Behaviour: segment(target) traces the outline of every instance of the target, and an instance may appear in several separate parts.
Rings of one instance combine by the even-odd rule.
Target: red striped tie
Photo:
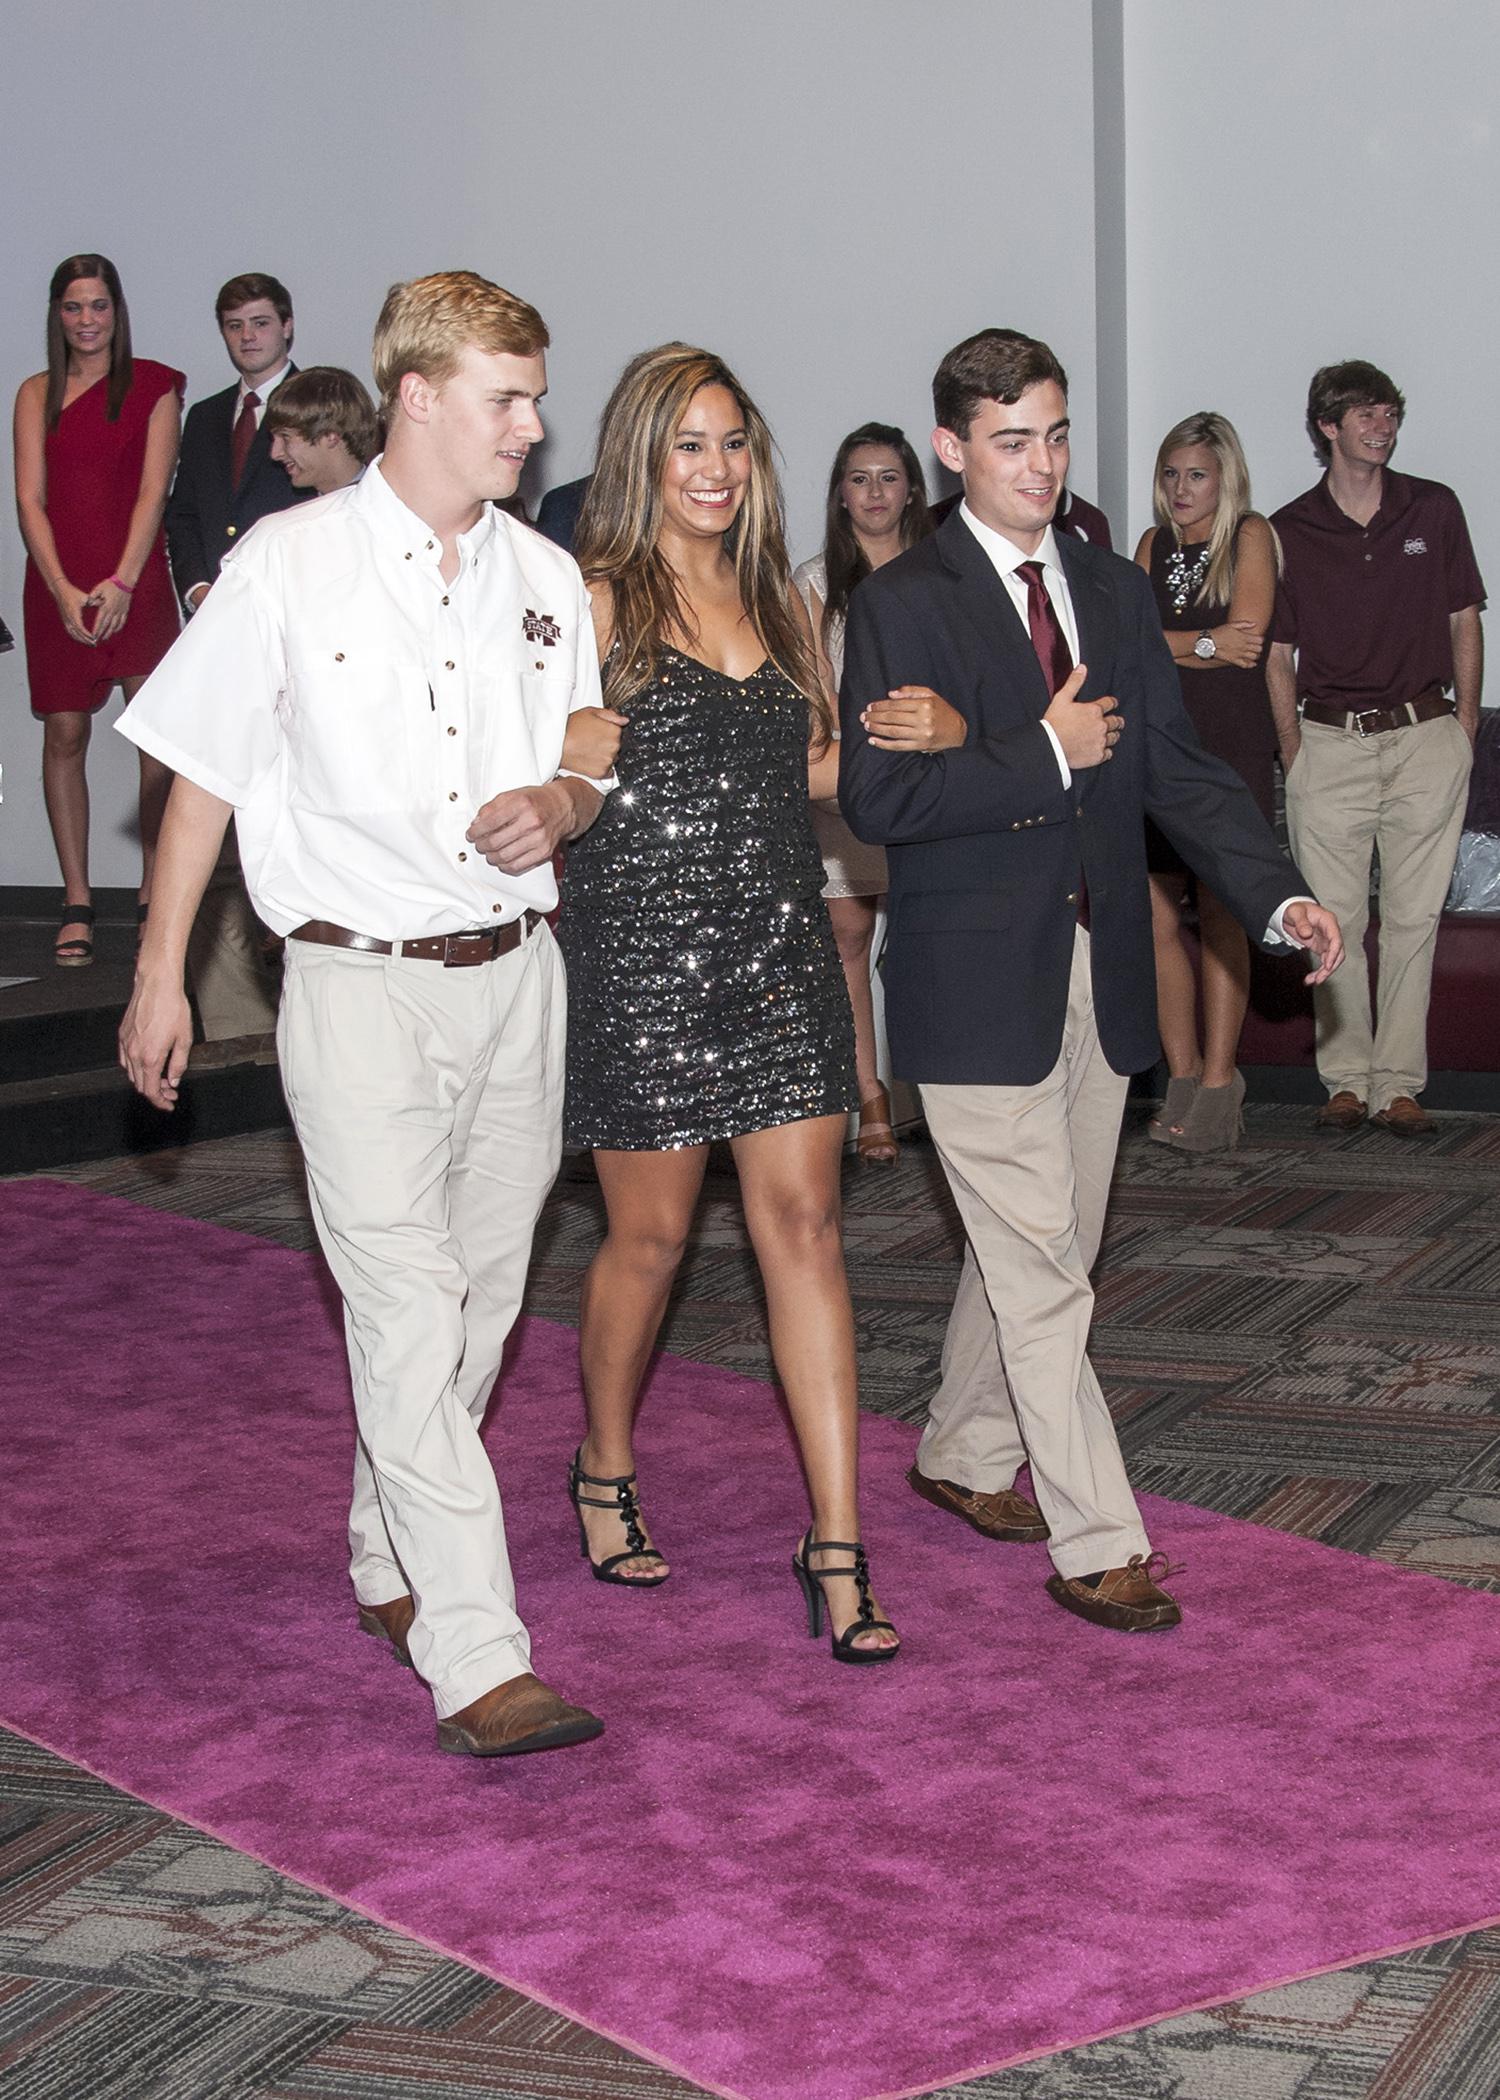
[[[238,489],[257,430],[256,411],[259,405],[259,395],[252,390],[246,393],[232,433],[231,448],[232,487]]]

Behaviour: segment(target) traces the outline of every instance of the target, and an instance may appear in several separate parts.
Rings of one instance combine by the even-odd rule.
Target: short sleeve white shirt
[[[564,551],[490,505],[458,543],[460,566],[452,583],[443,581],[438,536],[396,496],[375,462],[353,486],[261,520],[226,559],[214,590],[117,724],[127,738],[235,809],[246,884],[262,920],[283,936],[308,919],[324,919],[385,940],[417,939],[555,909],[558,889],[550,863],[513,877],[490,867],[464,836],[478,809],[503,790],[544,783],[558,774],[568,713],[600,702],[600,680],[587,596],[578,567]]]

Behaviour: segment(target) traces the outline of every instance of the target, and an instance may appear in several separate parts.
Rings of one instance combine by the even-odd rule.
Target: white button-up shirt
[[[515,877],[492,868],[464,836],[478,809],[500,791],[548,782],[558,774],[568,713],[600,702],[600,678],[586,592],[577,566],[563,550],[490,506],[458,543],[460,566],[452,584],[442,579],[440,540],[392,491],[376,461],[355,485],[261,520],[226,559],[217,585],[116,726],[136,744],[235,809],[246,884],[262,920],[281,935],[314,918],[387,940],[420,938],[553,910],[558,891],[550,862]]]

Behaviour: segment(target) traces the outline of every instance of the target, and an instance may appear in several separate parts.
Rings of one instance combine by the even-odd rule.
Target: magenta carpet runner
[[[1200,1511],[1156,1502],[1148,1521],[1177,1562],[1187,1623],[1178,1635],[1128,1638],[1087,1628],[1047,1601],[1043,1549],[994,1546],[918,1501],[902,1483],[913,1434],[881,1419],[866,1423],[867,1527],[880,1589],[909,1642],[900,1664],[877,1672],[838,1668],[806,1636],[787,1562],[803,1509],[780,1421],[764,1386],[684,1360],[656,1370],[640,1446],[647,1506],[676,1573],[657,1596],[630,1595],[586,1578],[563,1488],[580,1413],[571,1333],[532,1322],[507,1373],[491,1428],[539,1671],[607,1717],[602,1741],[564,1754],[484,1765],[439,1756],[424,1690],[354,1627],[340,1544],[351,1438],[341,1342],[318,1264],[263,1242],[40,1180],[0,1188],[5,1723],[298,1878],[509,1982],[713,2090],[751,2100],[854,2100],[908,2093],[1307,1973],[1491,1922],[1500,1914],[1500,1601]]]

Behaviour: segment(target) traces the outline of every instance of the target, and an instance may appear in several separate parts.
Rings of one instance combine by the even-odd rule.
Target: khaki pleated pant
[[[351,1574],[359,1601],[375,1605],[409,1592],[418,1606],[409,1648],[443,1718],[531,1667],[529,1635],[516,1609],[499,1488],[479,1430],[525,1286],[534,1226],[559,1165],[566,1002],[562,961],[545,924],[505,957],[468,969],[288,941],[278,1041],[283,1082],[302,1151],[319,1240],[342,1296],[358,1436],[350,1526]]]
[[[1052,1562],[1065,1577],[1116,1567],[1150,1547],[1120,1453],[1117,1435],[1086,1350],[1094,1300],[1089,1276],[1101,1239],[1128,1080],[1110,1069],[1099,1047],[1090,980],[1088,935],[1077,932],[1062,1050],[1053,1071],[1036,1086],[921,1086],[922,1105],[967,1235],[964,1265],[944,1344],[941,1379],[917,1453],[921,1472],[983,1493],[1008,1488],[1027,1459],[1039,1506],[1050,1524]]]

